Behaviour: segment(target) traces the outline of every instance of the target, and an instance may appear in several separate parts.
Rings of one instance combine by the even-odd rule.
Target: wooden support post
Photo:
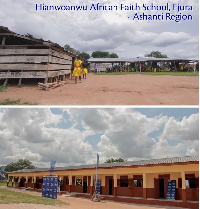
[[[19,81],[18,86],[21,86],[22,78],[20,78]],[[20,71],[23,72],[23,71],[24,70]]]
[[[6,86],[8,83],[8,78],[6,78],[4,84],[2,85]],[[9,70],[8,72],[10,72]]]
[[[48,82],[48,78],[47,76],[44,80],[44,84],[46,84]]]
[[[2,40],[2,45],[5,45],[6,37],[5,35]]]
[[[174,67],[175,71],[177,71],[176,64],[175,60],[174,62]]]

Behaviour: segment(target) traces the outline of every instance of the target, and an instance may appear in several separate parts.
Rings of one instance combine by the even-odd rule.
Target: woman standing
[[[82,82],[81,79],[81,67],[82,61],[81,61],[79,56],[77,57],[76,58],[74,62],[74,66],[76,66],[74,68],[73,75],[75,78],[75,84],[77,84],[77,80],[79,76],[79,82],[81,83]]]

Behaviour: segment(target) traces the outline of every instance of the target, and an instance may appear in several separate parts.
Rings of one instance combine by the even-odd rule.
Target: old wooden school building
[[[181,157],[158,159],[125,162],[121,163],[105,163],[99,165],[98,175],[98,179],[101,179],[101,195],[106,199],[128,202],[179,206],[193,208],[197,208],[199,199],[199,160],[197,156],[191,157],[187,156],[185,157]],[[53,176],[57,176],[62,180],[61,191],[64,192],[73,192],[77,193],[77,196],[91,197],[94,192],[94,182],[96,167],[95,163],[92,165],[72,166],[54,169]],[[43,176],[49,176],[49,169],[41,169],[15,171],[17,172],[7,173],[10,181],[7,182],[8,186],[17,187],[30,187],[39,191],[42,189],[42,180]],[[176,192],[175,201],[166,201],[167,187],[168,180],[176,180]]]
[[[66,76],[70,75],[73,68],[73,62],[76,56],[70,52],[66,51],[59,45],[50,41],[46,41],[39,39],[34,38],[30,35],[20,35],[11,31],[4,27],[0,27],[0,79],[5,79],[4,85],[8,83],[8,79],[12,78],[19,79],[19,84],[21,84],[23,78],[27,78],[31,79],[36,78],[44,78],[44,83],[50,82],[55,79],[64,80]]]

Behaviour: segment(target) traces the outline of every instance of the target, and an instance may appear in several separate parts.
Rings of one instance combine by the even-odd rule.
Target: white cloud
[[[163,137],[170,139],[183,140],[190,140],[188,141],[198,140],[199,138],[199,115],[197,114],[192,114],[189,118],[185,117],[180,121],[178,121],[174,118],[173,117],[169,118],[169,119],[165,125],[163,133]]]
[[[161,115],[150,117],[135,110],[128,108],[79,108],[64,109],[55,115],[49,108],[9,108],[5,109],[0,109],[0,165],[4,165],[22,158],[30,160],[39,167],[43,166],[48,167],[51,159],[57,160],[57,166],[61,166],[83,164],[95,163],[96,159],[96,152],[100,153],[100,162],[103,163],[107,159],[112,157],[117,158],[121,157],[128,160],[132,160],[178,156],[189,155],[198,155],[199,151],[199,132],[198,128],[199,124],[199,114],[192,114],[188,117],[183,117],[180,121],[175,117],[170,117]]]
[[[122,57],[136,57],[140,54],[144,55],[154,50],[165,52],[167,46],[167,55],[170,57],[175,57],[198,58],[198,48],[194,48],[198,41],[198,29],[194,27],[191,29],[192,25],[198,25],[198,1],[194,0],[190,1],[188,4],[193,6],[193,11],[187,12],[181,11],[185,14],[189,13],[193,15],[193,19],[192,22],[183,22],[177,23],[173,21],[137,21],[129,20],[127,17],[137,11],[109,11],[54,11],[36,11],[35,8],[36,4],[53,5],[88,5],[88,9],[92,3],[97,4],[93,0],[83,1],[68,1],[58,0],[54,1],[44,0],[41,2],[37,2],[26,0],[19,2],[12,0],[9,1],[1,0],[0,19],[3,20],[0,24],[8,27],[15,32],[22,34],[32,34],[33,36],[58,43],[63,46],[67,44],[81,51],[84,51],[90,53],[97,50],[101,50],[118,53]],[[179,3],[179,5],[186,5],[185,0],[163,1],[156,0],[152,3],[155,5],[163,5],[175,3]],[[97,1],[102,5],[116,5],[120,8],[121,1],[100,0],[102,1]],[[141,5],[144,3],[150,5],[152,2],[144,0],[137,3]],[[188,54],[174,53],[177,50],[187,51]],[[132,0],[129,0],[124,3],[127,5],[133,4]],[[155,10],[153,14],[157,13]]]

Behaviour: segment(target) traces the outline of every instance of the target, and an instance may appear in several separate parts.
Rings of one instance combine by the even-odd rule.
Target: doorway
[[[164,185],[164,179],[159,179],[159,194],[160,198],[165,198],[164,189],[165,188]]]
[[[112,192],[113,188],[113,179],[109,179],[109,195],[112,195],[113,191]]]
[[[35,187],[35,189],[38,189],[39,187],[39,180],[40,179],[36,178]]]
[[[87,178],[84,178],[83,181],[83,193],[87,193]]]

